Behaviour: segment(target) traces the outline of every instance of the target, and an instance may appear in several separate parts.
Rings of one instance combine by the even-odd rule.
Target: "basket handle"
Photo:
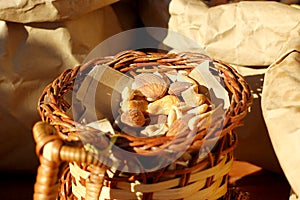
[[[74,146],[70,146],[64,143],[62,139],[58,136],[54,127],[45,122],[40,122],[36,123],[33,127],[33,133],[34,139],[36,143],[36,153],[39,159],[40,163],[39,168],[38,166],[36,181],[34,187],[34,191],[33,200],[54,200],[57,198],[59,186],[59,177],[62,164],[66,162],[73,162],[90,164],[96,167],[98,174],[95,174],[92,170],[88,183],[91,186],[96,185],[99,191],[92,190],[92,191],[86,190],[86,199],[95,199],[99,198],[101,190],[101,186],[104,178],[103,174],[105,173],[106,167],[101,164],[98,159],[90,153],[86,151],[82,148]]]

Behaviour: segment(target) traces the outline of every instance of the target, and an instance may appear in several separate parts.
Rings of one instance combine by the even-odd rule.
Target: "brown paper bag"
[[[262,107],[263,115],[267,125],[272,143],[281,166],[292,188],[297,196],[299,197],[300,193],[300,149],[300,50],[300,45],[298,49],[291,51],[285,54],[269,67],[265,75],[265,80],[262,95]]]
[[[201,45],[208,54],[229,63],[244,66],[268,66],[285,51],[286,45],[289,41],[299,37],[300,17],[300,10],[291,6],[276,2],[266,1],[244,1],[237,3],[226,4],[208,8],[202,1],[194,0],[171,0],[169,9],[170,13],[169,29],[183,34],[197,42]]]
[[[93,11],[119,1],[120,0],[92,0],[88,1],[84,0],[75,1],[77,2],[62,0],[55,0],[51,1],[39,0],[12,0],[8,1],[0,1],[0,19],[6,21],[22,23],[41,22],[49,22],[60,21],[68,19],[73,19],[92,11]]]
[[[61,0],[47,1],[13,0],[13,1],[0,1],[0,122],[0,134],[1,138],[0,153],[0,170],[11,171],[17,170],[26,171],[34,171],[37,164],[37,159],[35,155],[35,145],[31,132],[33,124],[40,119],[37,113],[37,105],[38,99],[46,85],[52,82],[61,72],[67,68],[72,68],[81,63],[88,53],[103,40],[126,29],[133,28],[136,26],[134,16],[128,16],[125,12],[128,8],[123,4],[114,4],[118,10],[117,13],[111,5],[117,0],[103,0],[81,1],[75,3],[72,1]],[[124,41],[124,45],[130,42],[130,37],[128,41]],[[124,17],[128,17],[124,24]],[[124,12],[120,11],[121,6]]]

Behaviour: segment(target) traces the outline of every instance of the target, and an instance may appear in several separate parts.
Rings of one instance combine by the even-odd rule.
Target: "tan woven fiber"
[[[41,162],[38,172],[33,199],[123,199],[140,199],[144,200],[161,199],[224,199],[231,199],[224,194],[228,191],[227,185],[228,175],[233,161],[233,152],[237,142],[237,137],[233,131],[237,127],[242,125],[242,120],[246,115],[252,102],[252,98],[249,86],[241,75],[229,65],[201,54],[195,53],[184,53],[178,54],[156,53],[128,50],[113,56],[96,59],[82,65],[65,71],[44,89],[38,103],[38,110],[43,122],[39,122],[32,128],[37,148],[37,154]],[[191,143],[186,151],[191,155],[188,166],[173,169],[166,167],[153,172],[136,174],[132,173],[123,173],[119,171],[112,171],[109,158],[97,158],[83,148],[82,138],[95,143],[105,149],[109,145],[107,140],[95,137],[99,131],[74,121],[70,115],[71,103],[67,101],[67,94],[72,92],[75,80],[78,74],[82,75],[86,74],[98,64],[105,64],[124,73],[130,71],[136,73],[135,69],[145,68],[150,71],[159,68],[163,70],[168,70],[168,68],[185,70],[189,73],[197,64],[207,60],[213,62],[219,77],[223,80],[231,100],[223,120],[219,117],[212,119],[211,125],[208,129],[203,122],[195,135],[191,139]],[[145,138],[136,137],[121,132],[114,144],[125,150],[142,155],[146,154],[157,155],[156,149],[165,149],[172,148],[180,150],[186,139],[184,132],[178,136],[165,136]],[[211,151],[207,150],[207,156],[202,159],[198,159],[200,149],[204,149],[211,144],[215,144]],[[106,167],[98,160],[107,160]],[[174,139],[177,143],[171,143]]]
[[[220,163],[213,167],[205,170],[199,170],[191,173],[187,186],[182,187],[178,187],[180,183],[180,178],[176,178],[161,182],[152,184],[145,184],[137,182],[130,183],[126,182],[118,182],[116,186],[117,189],[112,189],[106,186],[102,188],[101,198],[105,199],[106,198],[127,200],[128,199],[137,199],[139,194],[153,192],[153,199],[160,199],[165,200],[177,198],[178,199],[182,198],[189,199],[217,199],[223,196],[227,191],[227,182],[225,182],[220,186],[224,176],[230,171],[233,162],[233,158],[226,162],[226,157],[224,157]],[[80,198],[85,196],[85,189],[87,188],[80,183],[81,178],[85,179],[89,176],[89,172],[83,170],[75,163],[70,163],[70,170],[75,180],[73,184],[74,190],[76,192],[75,196],[80,199]],[[203,190],[199,191],[199,188],[204,188],[206,183],[207,178],[212,177],[210,176],[214,176],[215,183],[209,187]]]
[[[40,165],[38,169],[36,182],[34,188],[34,199],[44,200],[56,199],[59,189],[59,179],[61,176],[61,171],[63,167],[63,162],[75,162],[91,164],[95,166],[101,166],[101,163],[91,154],[85,151],[84,149],[64,144],[63,144],[61,139],[55,134],[56,130],[48,124],[43,122],[37,122],[33,128],[33,133],[36,143],[37,141],[36,150],[37,154],[40,160]],[[95,192],[87,190],[85,195],[90,195],[89,191],[93,193]],[[88,181],[94,181],[89,177]],[[47,148],[48,145],[52,148]],[[97,182],[101,181],[103,180],[97,180]],[[100,186],[99,190],[102,188]]]

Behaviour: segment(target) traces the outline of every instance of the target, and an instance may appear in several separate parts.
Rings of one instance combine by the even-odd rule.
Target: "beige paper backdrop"
[[[245,66],[268,66],[285,51],[286,43],[295,38],[299,37],[300,18],[299,9],[281,3],[268,1],[243,1],[236,3],[226,4],[208,8],[202,1],[194,0],[172,0],[170,4],[169,10],[171,17],[169,23],[169,29],[183,34],[198,42],[209,54],[228,63]]]
[[[6,21],[21,23],[42,22],[50,22],[67,20],[76,18],[82,15],[93,11],[119,1],[120,0],[88,0],[90,1],[82,0],[71,1],[63,0],[55,0],[51,1],[39,0],[11,0],[9,1],[0,1],[0,19]]]

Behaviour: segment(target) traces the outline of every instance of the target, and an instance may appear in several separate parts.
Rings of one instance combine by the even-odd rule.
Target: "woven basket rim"
[[[122,64],[122,59],[128,60],[128,57],[133,54],[134,56],[138,55],[142,58],[158,54],[156,53],[149,53],[145,54],[144,52],[130,50],[128,51],[121,52],[116,55],[93,60],[72,69],[67,69],[58,77],[44,89],[38,101],[38,108],[39,114],[42,120],[47,122],[57,128],[59,134],[64,141],[78,141],[81,139],[75,134],[69,134],[86,128],[84,124],[80,124],[72,119],[65,111],[70,108],[70,104],[63,99],[62,97],[66,91],[72,90],[72,85],[77,74],[82,72],[94,66],[96,61],[97,64],[101,63],[120,65]],[[246,115],[252,103],[252,95],[249,86],[241,75],[232,67],[230,65],[218,60],[211,58],[204,54],[187,52],[187,53],[178,54],[172,53],[159,53],[158,55],[164,54],[166,58],[162,59],[168,59],[168,56],[171,56],[171,60],[178,55],[181,59],[178,62],[182,61],[182,55],[189,55],[203,56],[203,58],[208,59],[213,62],[218,68],[218,70],[223,70],[221,79],[226,80],[225,82],[227,89],[232,95],[230,107],[227,109],[225,118],[224,127],[222,132],[228,132],[241,125],[243,119]],[[128,135],[126,138],[131,140],[135,138]],[[123,72],[127,72],[124,69]],[[91,128],[87,129],[91,131]]]

